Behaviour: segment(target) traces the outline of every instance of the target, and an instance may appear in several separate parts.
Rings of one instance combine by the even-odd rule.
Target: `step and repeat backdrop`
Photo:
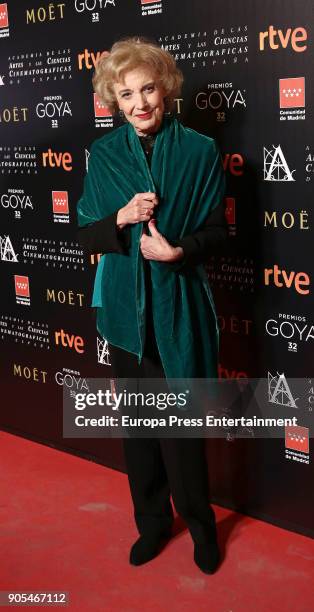
[[[120,125],[121,119],[110,114],[93,91],[91,80],[97,58],[121,37],[139,35],[150,37],[174,56],[185,77],[182,95],[176,100],[175,113],[184,124],[218,140],[227,179],[225,206],[229,237],[223,255],[208,256],[206,268],[216,302],[221,338],[219,373],[221,379],[263,378],[269,381],[265,400],[275,411],[294,408],[299,425],[285,429],[280,439],[255,439],[253,431],[208,442],[209,469],[213,500],[291,529],[313,535],[313,451],[308,419],[314,404],[314,379],[313,360],[314,320],[312,276],[314,154],[313,131],[313,8],[311,0],[223,0],[69,0],[54,2],[13,0],[0,4],[0,169],[1,173],[0,214],[1,223],[0,322],[1,344],[1,428],[124,470],[121,440],[64,438],[62,434],[62,394],[64,385],[73,391],[88,391],[87,377],[112,377],[107,341],[98,335],[90,303],[98,256],[87,257],[77,240],[76,205],[81,194],[92,141]]]

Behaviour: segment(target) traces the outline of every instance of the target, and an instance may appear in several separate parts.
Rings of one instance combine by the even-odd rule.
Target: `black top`
[[[155,134],[150,134],[143,136],[139,136],[139,138],[140,142],[148,160],[149,166],[150,164],[151,158],[154,144],[156,139],[157,133]]]

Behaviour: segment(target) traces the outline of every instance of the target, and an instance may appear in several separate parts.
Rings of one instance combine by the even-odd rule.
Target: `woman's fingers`
[[[148,200],[156,199],[156,200],[158,199],[156,193],[154,192],[143,192],[145,193],[140,193],[135,195],[141,196],[144,199],[150,199]]]
[[[140,221],[149,221],[154,211],[155,206],[158,204],[158,200],[157,195],[153,192],[144,192],[135,194],[128,204],[124,207],[126,211],[127,217],[127,222],[132,223],[136,223]]]
[[[149,207],[148,208],[146,204],[146,207],[142,208],[141,213],[140,213],[142,218],[145,220],[150,220],[151,216],[153,215],[154,209]]]
[[[148,202],[152,205],[154,206],[158,204],[158,198],[156,194],[152,192],[147,192],[149,193],[140,194],[142,201],[143,199],[144,204]]]

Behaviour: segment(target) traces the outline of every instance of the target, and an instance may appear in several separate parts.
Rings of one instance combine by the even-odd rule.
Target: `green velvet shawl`
[[[219,151],[213,139],[184,126],[175,118],[164,116],[161,127],[157,134],[150,169],[134,126],[128,123],[97,139],[92,143],[83,193],[78,203],[78,225],[82,227],[105,217],[125,205],[136,193],[154,191],[158,195],[159,203],[155,210],[156,227],[170,243],[201,229],[209,214],[219,203],[224,193],[225,180]],[[217,378],[217,368],[219,333],[213,298],[203,264],[192,266],[188,273],[180,271],[181,262],[161,262],[149,260],[153,290],[152,299],[153,322],[157,344],[166,378]],[[92,306],[97,306],[97,330],[108,342],[138,356],[138,363],[142,360],[146,325],[144,260],[140,250],[140,239],[144,223],[130,225],[131,244],[127,254],[107,253],[101,257],[96,274]]]

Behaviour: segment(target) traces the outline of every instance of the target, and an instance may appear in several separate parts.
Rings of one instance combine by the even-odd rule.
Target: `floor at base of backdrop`
[[[145,612],[170,610],[174,612],[244,612],[307,612],[313,608],[314,540],[216,506],[220,544],[223,554],[223,560],[218,572],[211,576],[203,575],[194,563],[192,540],[182,521],[177,517],[173,538],[156,559],[140,567],[130,566],[128,562],[129,547],[138,536],[133,521],[127,478],[124,474],[84,459],[8,433],[0,432],[1,464],[0,486],[1,490],[0,512],[1,522],[0,591],[67,591],[71,600],[66,609],[70,612],[100,611]]]

